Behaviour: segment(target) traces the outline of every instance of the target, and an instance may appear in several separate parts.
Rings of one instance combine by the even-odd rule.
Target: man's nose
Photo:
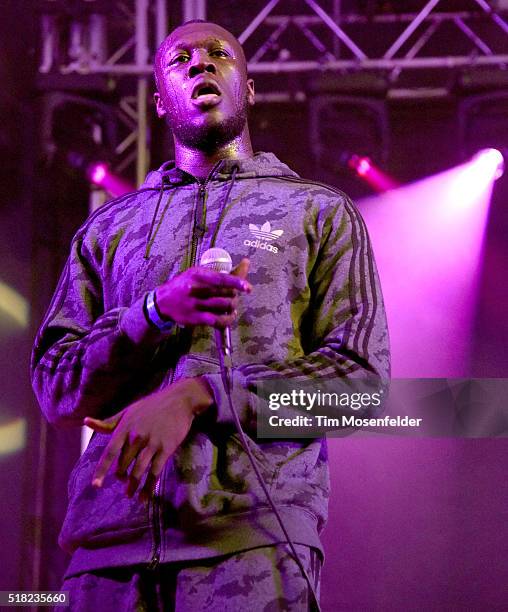
[[[212,59],[209,55],[207,51],[203,50],[199,50],[194,53],[189,66],[189,77],[191,78],[201,73],[205,72],[216,73],[216,68],[215,64]]]

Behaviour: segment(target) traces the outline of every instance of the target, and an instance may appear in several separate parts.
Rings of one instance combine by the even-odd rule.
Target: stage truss
[[[250,3],[258,11],[250,20],[242,18],[247,8],[240,1],[234,17],[240,40],[248,50],[249,70],[252,75],[294,75],[354,72],[359,73],[382,72],[394,90],[403,74],[425,70],[454,69],[489,66],[502,72],[508,64],[508,1],[468,0],[461,11],[448,12],[446,0],[433,0],[410,3],[418,8],[413,12],[403,13],[376,11],[376,2],[366,2],[372,10],[369,14],[343,11],[341,0],[270,0]],[[80,77],[85,91],[87,79],[100,75],[115,80],[134,76],[136,89],[121,99],[116,112],[128,133],[116,147],[116,171],[121,172],[135,161],[137,183],[141,182],[149,165],[149,134],[147,116],[149,82],[155,50],[167,34],[168,27],[193,18],[215,20],[220,0],[183,0],[180,5],[179,21],[169,24],[167,0],[118,0],[106,3],[102,0],[73,1],[71,11],[65,2],[49,0],[41,3],[41,54],[39,69],[41,78],[52,77],[52,89],[64,88],[66,79]],[[455,44],[432,49],[432,40],[444,28],[452,28],[467,44],[468,52],[457,53]],[[295,92],[286,89],[282,78],[278,86],[265,87],[259,99],[267,101],[295,98]],[[377,39],[388,42],[383,49],[374,51],[366,47],[366,40]],[[305,92],[297,92],[296,99],[305,99]],[[302,57],[302,49],[309,49],[308,57]],[[112,40],[116,43],[115,49],[107,49]],[[62,52],[62,39],[66,40],[67,48]],[[416,89],[408,95],[424,95]],[[287,40],[287,32],[291,28],[291,39]],[[114,37],[109,33],[114,24]]]

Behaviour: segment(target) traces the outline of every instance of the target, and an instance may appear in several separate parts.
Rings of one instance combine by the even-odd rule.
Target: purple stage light
[[[359,176],[366,176],[369,171],[371,170],[372,166],[371,162],[369,158],[363,157],[365,158],[360,158],[356,167],[356,170]]]
[[[88,170],[88,175],[90,179],[94,184],[98,185],[102,185],[106,177],[108,171],[107,166],[103,163],[93,163]]]
[[[360,203],[374,246],[385,298],[391,336],[393,377],[469,377],[474,317],[478,298],[479,276],[482,267],[483,247],[491,195],[495,179],[500,170],[500,156],[498,151],[489,150],[481,152],[466,163],[441,173],[366,200]]]
[[[498,149],[492,148],[481,149],[473,158],[472,161],[477,169],[479,174],[484,177],[484,179],[489,181],[496,180],[502,176],[504,172],[504,158],[502,154]]]
[[[104,189],[114,197],[118,197],[135,190],[135,186],[127,182],[122,178],[112,173],[105,162],[93,162],[88,167],[86,173],[88,179],[94,184]]]
[[[369,157],[352,154],[347,160],[347,167],[354,171],[357,175],[370,185],[376,192],[382,193],[398,186],[395,180],[378,168]]]

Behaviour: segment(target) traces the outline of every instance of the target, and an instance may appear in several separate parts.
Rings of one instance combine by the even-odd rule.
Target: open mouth
[[[212,96],[220,97],[221,93],[219,89],[215,84],[211,83],[204,83],[197,85],[194,89],[192,93],[192,99],[195,100],[204,99],[205,97]]]

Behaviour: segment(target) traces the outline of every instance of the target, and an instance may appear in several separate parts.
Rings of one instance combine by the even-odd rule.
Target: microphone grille
[[[223,273],[229,273],[232,269],[233,266],[231,257],[227,251],[221,248],[210,248],[202,254],[200,261],[200,265],[209,269]]]

